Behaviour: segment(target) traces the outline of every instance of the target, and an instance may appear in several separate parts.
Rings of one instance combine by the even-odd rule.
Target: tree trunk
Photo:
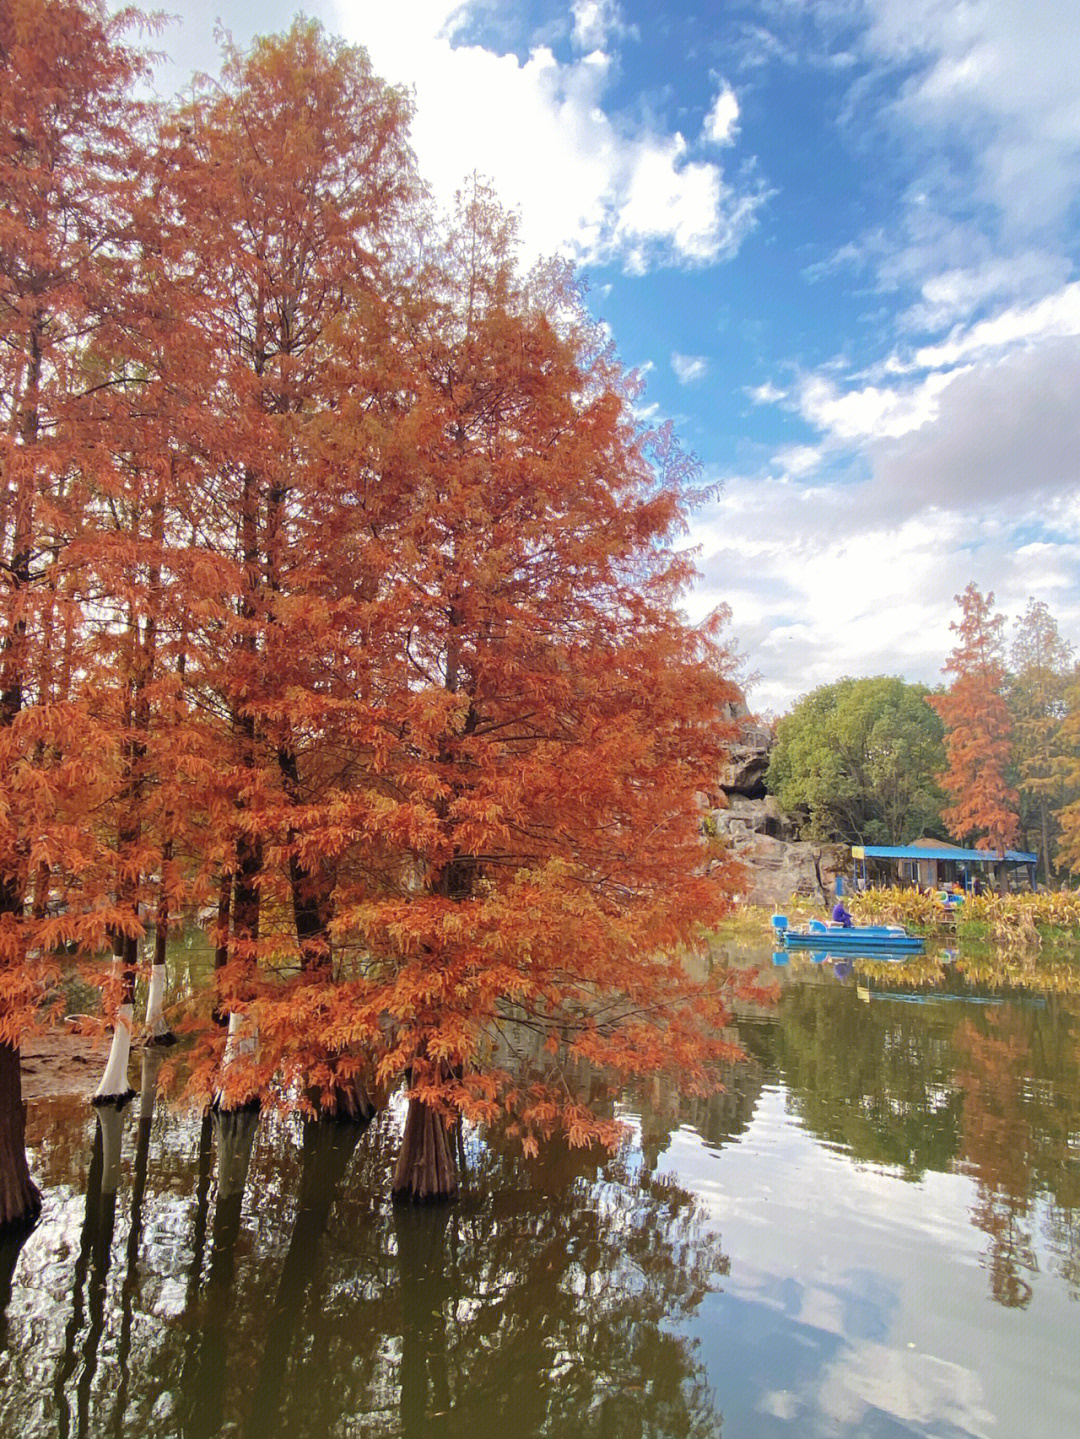
[[[320,1121],[340,1121],[344,1123],[367,1125],[371,1121],[380,1105],[369,1089],[363,1077],[355,1073],[342,1074],[335,1059],[331,1057],[326,1061],[335,1072],[333,1079],[323,1087],[315,1086],[309,1088],[307,1096]]]
[[[458,1189],[458,1174],[449,1131],[442,1117],[418,1099],[410,1098],[405,1130],[392,1186],[394,1198],[416,1202],[429,1202],[447,1200],[456,1196]]]
[[[166,979],[166,967],[164,963],[158,963],[155,956],[155,961],[152,967],[149,984],[146,1020],[147,1032],[147,1043],[154,1045],[168,1045],[175,1042],[175,1038],[164,1016],[163,1003]]]
[[[240,698],[234,709],[234,722],[239,733],[241,766],[253,772],[257,765],[257,728],[255,715],[248,706],[251,695],[257,688],[258,641],[255,630],[260,574],[258,539],[258,483],[253,473],[245,468],[241,506],[241,539],[244,570],[244,588],[241,600],[241,617],[246,627],[239,644],[246,663],[241,679]],[[257,964],[257,950],[260,933],[260,896],[259,881],[262,869],[263,848],[261,835],[241,825],[236,842],[236,866],[233,884],[233,957],[242,958],[253,967]],[[245,807],[238,798],[238,807],[245,813]]]
[[[257,1092],[250,1083],[245,1083],[245,1072],[253,1061],[257,1050],[258,1037],[251,1020],[234,1010],[229,1016],[227,1037],[220,1070],[220,1082],[214,1098],[214,1110],[221,1114],[259,1111],[260,1103]]]
[[[229,932],[232,902],[232,874],[226,871],[221,877],[217,914],[214,965],[215,969],[223,968],[228,961]]]
[[[10,558],[6,566],[9,597],[6,603],[5,632],[0,643],[0,728],[13,725],[24,705],[27,624],[22,598],[30,585],[34,506],[33,476],[24,450],[36,442],[39,428],[38,395],[42,365],[41,322],[37,320],[30,334],[30,351],[23,406],[17,425],[22,445],[15,448],[11,468],[14,478],[14,513]],[[21,1058],[18,1044],[0,1043],[0,1232],[32,1225],[41,1209],[41,1197],[30,1178],[25,1152],[25,1109],[21,1092]],[[0,874],[0,921],[9,921],[18,931],[23,919],[25,876],[21,873],[17,842],[10,855],[10,867]],[[10,963],[13,969],[25,958],[20,934],[17,955]]]
[[[21,1091],[21,1061],[19,1048],[0,1042],[0,1234],[32,1226],[41,1210],[41,1196],[30,1176],[25,1149],[25,1107]]]
[[[170,921],[168,895],[166,889],[166,868],[172,861],[173,841],[167,840],[163,848],[161,882],[158,894],[155,921],[153,962],[150,977],[146,1021],[148,1033],[147,1042],[154,1045],[168,1045],[175,1042],[175,1038],[164,1016],[163,1003],[167,975],[166,960]]]
[[[214,966],[215,972],[225,967],[229,958],[229,941],[233,891],[233,880],[231,872],[224,872],[221,876],[217,914],[215,943]],[[220,993],[215,982],[215,998],[212,1017],[216,1025],[225,1026],[228,1022],[228,1015],[221,1006]]]
[[[104,1073],[91,1102],[98,1107],[109,1105],[122,1108],[134,1097],[135,1091],[130,1085],[128,1075],[131,1036],[134,1014],[134,1004],[126,999],[117,1008],[110,1052]],[[127,987],[127,971],[125,971],[125,990]]]
[[[262,839],[254,838],[242,832],[236,844],[236,871],[233,888],[233,927],[234,957],[242,958],[253,970],[257,962],[257,950],[260,933],[260,899],[259,880],[262,868]]]
[[[287,838],[290,849],[289,864],[290,884],[296,932],[302,970],[311,971],[330,964],[332,956],[327,919],[330,911],[330,889],[321,873],[304,865],[295,853],[296,831],[290,827]],[[287,746],[278,746],[278,762],[284,790],[293,806],[300,805],[301,791],[299,768],[295,752]]]

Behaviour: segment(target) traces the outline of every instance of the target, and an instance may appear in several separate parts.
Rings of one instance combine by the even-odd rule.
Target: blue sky
[[[645,413],[672,420],[720,494],[693,518],[702,579],[688,603],[694,616],[724,602],[755,682],[750,703],[781,713],[799,693],[845,674],[891,673],[935,683],[949,648],[954,596],[973,578],[1012,621],[1032,596],[1047,602],[1069,640],[1080,642],[1080,289],[1075,266],[1080,224],[1080,31],[1074,0],[757,0],[727,4],[646,4],[641,0],[309,0],[305,8],[333,31],[366,46],[379,73],[416,91],[415,147],[423,174],[447,201],[466,174],[479,170],[519,212],[526,256],[559,250],[576,258],[625,362],[646,372]],[[212,28],[218,16],[238,41],[287,25],[295,7],[280,0],[173,0],[179,18],[156,43],[173,59],[158,72],[163,91],[217,62]]]

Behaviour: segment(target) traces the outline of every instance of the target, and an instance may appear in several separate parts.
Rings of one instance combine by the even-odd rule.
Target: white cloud
[[[712,106],[705,117],[704,128],[705,138],[713,144],[725,146],[731,144],[735,139],[740,111],[737,99],[733,90],[725,84],[718,93]]]
[[[680,384],[689,384],[704,378],[708,371],[708,362],[707,357],[686,355],[674,351],[671,356],[671,366]]]
[[[847,1345],[823,1374],[818,1399],[822,1413],[837,1426],[861,1428],[870,1409],[914,1429],[948,1431],[978,1439],[988,1439],[995,1426],[995,1416],[989,1408],[976,1372],[932,1355],[863,1339]]]
[[[1046,494],[1075,491],[1080,485],[1080,343],[1075,336],[1016,351],[1003,359],[949,375],[933,375],[927,380],[944,382],[935,400],[934,421],[916,431],[896,432],[896,444],[876,443],[871,452],[876,485],[885,493],[903,492],[909,504],[970,509],[1005,503],[1019,511],[1033,511]]]
[[[755,404],[775,404],[785,399],[788,392],[776,386],[769,380],[755,387],[749,387],[744,391]]]
[[[868,24],[862,40],[864,51],[876,61],[908,72],[893,110],[914,136],[930,131],[971,145],[979,195],[995,204],[1012,229],[1021,234],[1060,221],[1073,204],[1080,179],[1080,105],[1077,101],[1077,18],[1074,5],[1059,0],[970,0],[964,4],[942,4],[940,0],[865,0],[864,11]]]
[[[882,437],[898,437],[927,424],[937,415],[940,394],[955,378],[954,373],[931,374],[919,383],[903,387],[881,387],[874,385],[843,391],[834,380],[822,374],[807,375],[800,382],[798,396],[799,410],[806,419],[835,440],[851,442]]]
[[[990,300],[1023,301],[1041,297],[1065,285],[1072,267],[1067,257],[1042,250],[1024,250],[1012,255],[990,254],[964,265],[932,271],[921,280],[919,300],[899,319],[902,328],[912,331],[935,331],[959,321],[966,321]]]
[[[693,532],[703,576],[697,601],[703,610],[725,598],[752,667],[764,677],[751,696],[756,708],[784,711],[797,695],[845,674],[899,673],[934,684],[952,641],[946,626],[955,613],[954,598],[971,579],[995,593],[1002,613],[1019,615],[1031,594],[1049,603],[1067,639],[1080,640],[1080,337],[1064,336],[1018,346],[1006,354],[982,354],[960,369],[934,372],[906,386],[863,386],[846,391],[833,375],[804,376],[796,392],[801,411],[822,433],[818,445],[788,445],[777,451],[765,473],[728,477],[717,505],[696,517]]]
[[[367,47],[376,70],[390,81],[415,86],[416,112],[412,138],[422,173],[444,203],[473,170],[491,178],[502,201],[520,211],[522,241],[531,255],[561,251],[587,263],[619,262],[630,272],[643,273],[659,264],[704,265],[731,257],[754,224],[765,193],[757,183],[730,184],[718,164],[691,158],[683,135],[608,112],[604,103],[611,82],[613,55],[600,47],[622,28],[616,5],[579,3],[572,14],[579,45],[593,47],[564,63],[546,46],[536,46],[525,60],[463,41],[464,27],[474,7],[445,0],[400,0],[392,9],[373,0],[337,0],[340,29]]]
[[[966,329],[957,329],[947,342],[918,349],[914,358],[916,365],[923,368],[940,368],[970,358],[1014,348],[1019,344],[1080,335],[1080,282],[1075,282],[1031,305],[1011,307]]]
[[[814,473],[821,465],[824,453],[823,447],[804,445],[783,446],[773,457],[773,465],[784,480],[803,479]]]
[[[810,486],[752,477],[729,480],[715,509],[696,518],[691,537],[700,549],[701,582],[697,598],[703,612],[720,598],[731,603],[735,631],[761,679],[751,696],[755,708],[784,712],[798,695],[846,674],[902,673],[911,678],[935,683],[950,642],[948,622],[952,615],[953,597],[971,578],[972,555],[958,555],[959,547],[982,539],[982,530],[959,515],[947,515],[930,524],[923,513],[903,521],[869,514],[866,487]]]
[[[574,0],[572,7],[572,40],[578,48],[588,51],[604,47],[610,39],[627,33],[618,0]]]

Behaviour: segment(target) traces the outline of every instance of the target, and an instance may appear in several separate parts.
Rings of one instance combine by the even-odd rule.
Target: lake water
[[[474,1135],[465,1137],[466,1191],[454,1206],[398,1209],[386,1199],[401,1115],[389,1111],[364,1133],[269,1115],[232,1117],[225,1125],[133,1103],[105,1136],[86,1102],[50,1099],[30,1106],[34,1173],[45,1192],[44,1218],[23,1245],[0,1253],[0,1430],[4,1436],[398,1436],[461,1439],[817,1436],[998,1436],[1002,1439],[1075,1439],[1080,1429],[1080,1002],[1067,965],[1042,982],[1014,972],[1010,986],[973,984],[945,965],[931,990],[911,988],[900,966],[863,971],[793,959],[774,1011],[739,1013],[737,1034],[751,1059],[725,1075],[726,1092],[708,1101],[684,1099],[659,1084],[622,1098],[630,1141],[611,1161],[558,1149],[531,1163]]]

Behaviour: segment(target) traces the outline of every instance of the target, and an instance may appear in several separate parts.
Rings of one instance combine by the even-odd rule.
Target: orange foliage
[[[55,969],[55,944],[100,948],[108,932],[138,927],[131,904],[121,912],[118,834],[86,820],[113,802],[123,750],[115,710],[100,702],[115,683],[114,670],[100,664],[99,639],[127,602],[122,588],[103,596],[97,577],[96,533],[126,486],[124,451],[131,435],[127,397],[135,380],[132,329],[138,325],[132,220],[141,169],[137,137],[146,116],[130,95],[143,61],[120,41],[129,17],[107,17],[104,6],[37,0],[11,0],[0,11],[0,394],[0,768],[0,1042],[16,1044]]]
[[[310,22],[226,58],[221,79],[160,116],[130,99],[142,63],[94,0],[19,0],[3,7],[2,314],[10,342],[3,353],[3,766],[0,1038],[15,1041],[62,942],[97,962],[111,941],[132,973],[148,914],[163,936],[181,908],[220,897],[216,987],[191,1007],[202,1045],[190,1065],[192,1093],[287,1097],[358,1081],[373,1091],[407,1075],[413,1097],[442,1114],[508,1120],[527,1147],[560,1125],[576,1145],[612,1133],[572,1092],[570,1068],[588,1063],[625,1078],[667,1070],[702,1088],[724,1046],[726,976],[696,977],[679,956],[698,928],[720,917],[735,882],[729,860],[701,839],[696,797],[711,789],[729,737],[720,715],[733,694],[720,617],[690,627],[679,606],[693,569],[680,543],[696,473],[668,431],[646,433],[632,415],[636,392],[561,262],[519,270],[512,222],[475,182],[447,222],[425,212],[407,144],[408,102],[372,75],[364,52],[330,41]],[[223,1078],[224,1036],[209,1022],[211,1008],[244,1015],[258,1053]]]
[[[927,699],[943,719],[948,766],[939,781],[953,803],[942,810],[943,821],[955,836],[1001,852],[1016,843],[1018,831],[1017,794],[1007,783],[1006,772],[1011,756],[1011,722],[1004,692],[1006,677],[1003,648],[1004,618],[993,614],[994,594],[983,596],[973,582],[956,599],[961,608],[961,619],[949,626],[960,638],[943,669],[954,677],[948,692]]]

